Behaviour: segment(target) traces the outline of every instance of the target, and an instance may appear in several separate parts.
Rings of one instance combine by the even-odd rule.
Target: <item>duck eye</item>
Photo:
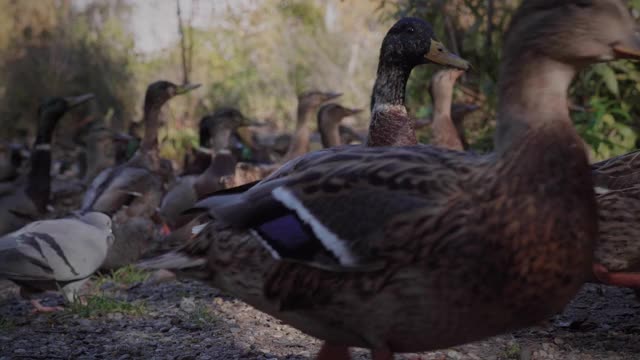
[[[405,30],[409,33],[414,33],[415,31],[416,30],[412,27],[409,27]]]

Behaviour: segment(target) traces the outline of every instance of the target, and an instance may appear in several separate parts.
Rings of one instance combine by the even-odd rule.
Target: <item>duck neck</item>
[[[328,120],[319,123],[319,129],[321,137],[321,141],[324,148],[336,147],[341,145],[341,142],[339,130],[339,124],[340,123]]]
[[[43,113],[41,117],[32,151],[31,162],[31,166],[26,187],[26,192],[40,212],[45,212],[50,195],[51,183],[51,144],[55,128],[62,114]]]
[[[405,101],[406,86],[413,67],[400,64],[389,64],[382,62],[378,68],[376,80],[372,94],[371,105],[371,110],[373,111],[377,105],[399,105],[404,106]]]
[[[455,150],[465,150],[457,128],[453,122],[451,115],[452,91],[447,91],[445,92],[441,92],[438,96],[432,95],[433,107],[433,120],[432,124],[433,140],[433,145]]]
[[[300,156],[308,152],[311,132],[309,125],[313,120],[315,107],[299,102],[297,110],[297,119],[296,128],[287,152],[283,159],[287,161]]]
[[[406,85],[412,69],[411,67],[401,65],[381,63],[379,67],[371,101],[371,109],[372,113],[367,142],[367,146],[386,146],[413,145],[417,144],[414,121],[408,115],[405,106],[405,97]]]
[[[578,137],[573,128],[568,108],[568,88],[577,71],[574,67],[561,63],[545,57],[536,56],[530,53],[525,53],[520,56],[504,59],[500,75],[501,82],[499,93],[498,121],[495,138],[495,147],[498,154],[503,154],[515,145],[519,144],[525,134],[541,129],[555,130],[568,132],[573,136]]]
[[[140,147],[143,151],[148,151],[154,149],[158,147],[158,134],[160,126],[160,118],[161,109],[163,104],[145,104],[143,121],[145,128],[144,137],[142,143]]]
[[[341,145],[340,132],[339,125],[341,118],[336,119],[332,117],[331,108],[329,107],[325,107],[320,110],[318,114],[318,121],[317,126],[321,136],[321,141],[324,148],[336,147]]]

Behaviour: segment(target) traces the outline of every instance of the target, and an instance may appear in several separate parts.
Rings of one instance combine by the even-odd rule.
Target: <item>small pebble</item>
[[[91,320],[87,319],[79,319],[76,321],[79,326],[87,327],[91,327],[93,324],[93,322]]]

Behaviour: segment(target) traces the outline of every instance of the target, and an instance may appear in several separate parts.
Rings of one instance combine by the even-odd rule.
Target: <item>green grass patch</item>
[[[150,275],[149,273],[143,270],[138,269],[132,265],[127,266],[123,267],[116,270],[107,275],[98,276],[96,285],[98,288],[105,283],[110,282],[127,286],[146,281]]]
[[[501,360],[519,360],[521,356],[521,348],[519,344],[514,342],[507,344],[504,348],[499,358]]]
[[[105,316],[114,313],[120,313],[124,315],[141,315],[145,313],[146,307],[144,303],[140,302],[127,302],[102,293],[99,293],[86,297],[86,305],[78,301],[68,304],[66,309],[70,313],[85,318],[93,318]]]
[[[12,329],[16,326],[15,325],[11,320],[4,318],[0,318],[0,331],[7,331]]]
[[[208,306],[204,304],[197,304],[195,308],[187,313],[188,322],[192,324],[198,325],[203,327],[210,326],[220,321],[213,311],[213,309]]]

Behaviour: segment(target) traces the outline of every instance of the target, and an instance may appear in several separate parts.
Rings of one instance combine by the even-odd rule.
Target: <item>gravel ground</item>
[[[0,282],[0,360],[15,359],[176,359],[184,360],[227,359],[312,359],[319,346],[319,342],[217,290],[195,282],[174,281],[160,284],[140,284],[124,289],[111,282],[101,286],[118,299],[143,306],[143,310],[133,314],[113,312],[87,318],[72,310],[51,314],[30,314],[30,303],[19,298],[16,287],[7,282]],[[468,345],[431,353],[420,354],[418,358],[428,360],[526,359],[530,360],[553,359],[563,360],[640,359],[640,305],[631,291],[596,285],[586,285],[578,297],[563,313],[542,326]],[[44,304],[53,305],[62,301],[60,295],[52,294],[46,297]],[[353,350],[354,359],[368,359],[367,351]],[[416,355],[402,355],[398,359],[416,359]]]

